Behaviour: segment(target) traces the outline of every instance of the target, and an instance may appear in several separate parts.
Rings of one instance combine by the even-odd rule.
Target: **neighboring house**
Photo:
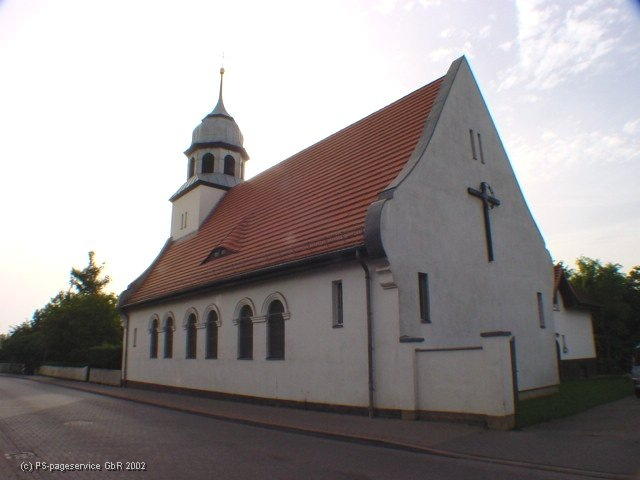
[[[557,264],[554,269],[554,283],[553,300],[554,320],[556,331],[556,339],[559,358],[559,367],[561,379],[565,380],[590,377],[596,373],[596,352],[594,339],[592,310],[598,307],[585,298],[567,279],[561,266]]]
[[[216,396],[416,418],[462,418],[505,429],[513,425],[515,399],[553,393],[559,384],[552,313],[552,261],[524,199],[489,112],[465,57],[454,61],[447,74],[285,160],[245,182],[244,165],[248,158],[239,128],[222,103],[222,80],[219,103],[194,131],[192,144],[187,150],[187,180],[174,195],[170,238],[149,268],[122,293],[119,304],[125,323],[124,382],[150,388],[203,392]]]

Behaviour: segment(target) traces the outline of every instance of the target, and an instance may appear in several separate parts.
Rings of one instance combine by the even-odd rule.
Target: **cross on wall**
[[[467,190],[469,194],[481,199],[483,206],[483,210],[488,260],[490,262],[494,260],[490,219],[489,214],[489,210],[501,204],[500,200],[493,196],[493,191],[487,182],[481,182],[479,190],[469,187]]]

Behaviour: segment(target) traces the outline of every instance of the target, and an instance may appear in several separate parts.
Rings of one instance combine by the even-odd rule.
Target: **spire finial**
[[[220,115],[225,116],[231,118],[231,117],[226,110],[224,106],[222,93],[223,89],[223,78],[225,71],[223,66],[221,66],[220,71],[219,99],[217,104],[213,111],[208,115]]]
[[[222,96],[223,80],[223,76],[225,72],[224,68],[225,67],[221,66],[220,71],[220,76],[219,95],[219,102],[223,101],[222,100]]]

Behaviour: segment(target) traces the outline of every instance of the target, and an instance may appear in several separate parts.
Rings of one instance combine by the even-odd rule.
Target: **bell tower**
[[[243,146],[243,136],[235,121],[225,108],[222,96],[224,68],[220,68],[220,77],[219,98],[215,107],[194,130],[190,147],[184,153],[187,158],[187,180],[170,199],[173,205],[172,212],[171,236],[174,240],[197,230],[203,221],[228,190],[243,181],[245,163],[249,157]]]

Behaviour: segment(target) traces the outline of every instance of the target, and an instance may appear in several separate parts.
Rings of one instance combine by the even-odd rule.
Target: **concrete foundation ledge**
[[[559,390],[559,385],[558,384],[533,389],[523,390],[518,392],[518,400],[525,400],[533,398],[551,395],[557,393]]]
[[[138,381],[126,380],[123,384],[124,387],[128,387],[170,393],[174,393],[190,395],[221,400],[229,400],[262,405],[293,408],[359,415],[368,415],[368,408],[364,406],[343,405],[274,398],[262,397],[190,388],[165,385]],[[398,418],[400,414],[399,410],[386,410],[375,410],[381,416],[386,416]]]
[[[42,365],[37,372],[40,375],[72,380],[83,381],[87,381],[89,367],[67,367],[47,365]]]
[[[439,421],[453,423],[462,423],[472,425],[484,426],[490,429],[499,430],[510,430],[515,428],[515,415],[497,416],[460,412],[427,411],[420,410],[415,413],[420,420],[435,421]]]
[[[93,383],[104,384],[114,386],[121,386],[121,370],[101,369],[91,368],[89,372],[89,382]]]

